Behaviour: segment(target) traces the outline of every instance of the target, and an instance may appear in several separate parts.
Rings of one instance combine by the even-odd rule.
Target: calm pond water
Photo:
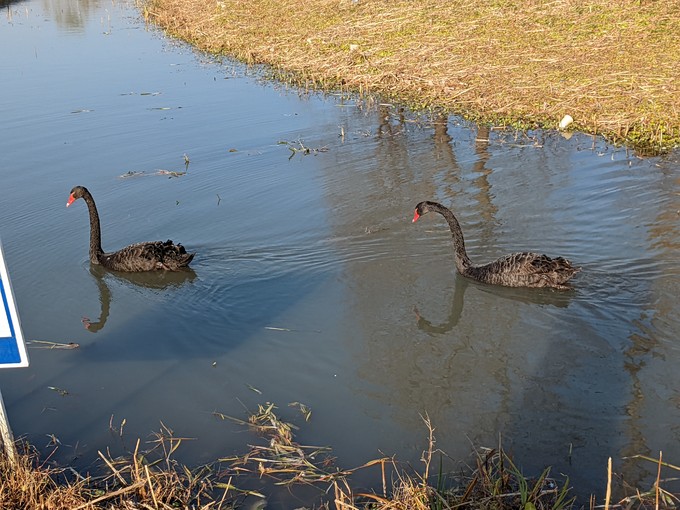
[[[299,424],[298,442],[332,446],[339,466],[349,468],[386,454],[417,464],[428,435],[420,415],[428,412],[436,429],[437,445],[457,461],[470,462],[471,445],[495,446],[500,438],[528,475],[552,464],[554,475],[567,474],[579,497],[604,494],[607,456],[632,485],[650,479],[656,467],[623,457],[641,453],[680,463],[680,318],[677,297],[680,290],[680,183],[678,154],[644,159],[592,137],[547,133],[511,134],[471,127],[455,118],[402,117],[398,109],[336,96],[324,98],[265,82],[236,63],[206,57],[144,25],[135,9],[121,3],[36,0],[3,4],[0,37],[2,92],[0,231],[27,339],[80,344],[77,350],[49,350],[34,342],[29,346],[30,368],[0,371],[0,386],[14,432],[47,452],[55,450],[51,434],[61,442],[51,460],[86,468],[97,462],[97,450],[123,451],[165,424],[179,436],[196,438],[177,454],[181,461],[197,464],[244,451],[254,437],[237,424],[215,418],[213,411],[242,418],[259,403],[276,402],[283,417]],[[458,213],[472,259],[483,262],[513,251],[530,250],[568,257],[583,268],[570,292],[494,288],[456,276],[448,228],[437,214],[411,224],[414,205],[425,198],[440,201]],[[104,248],[112,250],[134,242],[171,238],[197,253],[190,273],[124,276],[89,266],[88,217],[83,201],[64,208],[71,187],[85,184],[94,195],[102,218]],[[298,401],[313,409],[309,424],[287,405]],[[379,473],[357,475],[359,483],[374,484]],[[123,438],[109,430],[125,421]]]

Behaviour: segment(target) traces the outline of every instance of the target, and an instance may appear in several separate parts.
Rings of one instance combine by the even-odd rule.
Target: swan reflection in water
[[[88,331],[95,333],[103,329],[109,316],[111,303],[111,292],[106,280],[110,278],[120,284],[142,288],[157,290],[176,288],[194,280],[197,275],[192,269],[187,268],[177,271],[165,271],[138,273],[127,273],[107,270],[100,265],[90,264],[90,272],[93,276],[98,287],[101,312],[98,320],[93,322],[88,317],[84,317],[80,320]]]
[[[558,292],[551,289],[535,289],[504,287],[475,282],[469,279],[457,275],[453,294],[451,298],[451,308],[447,319],[443,322],[435,324],[423,317],[417,307],[413,309],[416,316],[417,328],[432,336],[444,334],[450,331],[458,325],[464,308],[465,293],[468,287],[471,286],[483,292],[488,293],[500,298],[512,300],[527,304],[546,305],[562,308],[567,308],[576,292],[574,289]]]

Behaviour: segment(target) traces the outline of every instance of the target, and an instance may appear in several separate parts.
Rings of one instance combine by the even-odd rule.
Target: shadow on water
[[[511,288],[487,285],[456,275],[455,286],[451,295],[450,311],[446,320],[439,323],[434,323],[424,317],[419,309],[414,306],[414,311],[418,328],[431,335],[439,335],[447,333],[457,326],[459,322],[464,309],[466,289],[470,286],[499,298],[511,300],[526,304],[532,304],[540,306],[553,306],[559,308],[564,308],[568,307],[576,292],[574,289],[563,291],[558,291],[550,289],[533,289]]]
[[[178,271],[164,271],[140,273],[127,273],[108,270],[100,265],[90,264],[90,272],[94,278],[99,292],[99,300],[101,307],[101,311],[97,320],[92,322],[87,316],[82,318],[83,325],[90,333],[96,333],[104,327],[109,316],[112,298],[110,289],[106,281],[107,277],[113,280],[118,284],[132,285],[141,288],[160,290],[179,287],[194,280],[197,275],[193,269],[188,268]]]
[[[279,316],[323,282],[326,277],[322,275],[288,270],[256,275],[245,269],[241,275],[230,273],[223,276],[211,274],[209,279],[201,278],[201,271],[188,270],[179,272],[126,274],[109,271],[94,265],[90,270],[98,289],[101,313],[96,323],[84,318],[83,323],[88,331],[106,333],[97,349],[84,348],[80,350],[89,363],[102,361],[111,362],[188,359],[218,359],[273,323],[273,318]],[[251,256],[245,259],[249,265],[260,262]]]

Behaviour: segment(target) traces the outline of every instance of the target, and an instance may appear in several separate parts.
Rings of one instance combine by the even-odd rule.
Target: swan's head
[[[422,216],[430,212],[430,210],[428,206],[430,202],[425,201],[418,203],[415,209],[414,214],[412,221],[412,223],[414,223]]]
[[[88,191],[85,187],[81,186],[75,186],[71,191],[67,202],[66,207],[69,207],[73,202],[79,198],[83,197]]]

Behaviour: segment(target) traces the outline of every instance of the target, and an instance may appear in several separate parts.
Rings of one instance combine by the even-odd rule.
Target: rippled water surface
[[[0,231],[27,339],[80,344],[77,350],[50,350],[33,341],[29,346],[30,368],[1,371],[0,386],[14,433],[51,452],[51,434],[61,442],[52,459],[87,468],[106,447],[122,451],[164,424],[180,436],[196,438],[180,452],[181,461],[196,464],[243,451],[253,437],[236,424],[215,418],[213,411],[242,418],[259,403],[275,402],[283,416],[300,424],[299,442],[332,446],[340,467],[353,467],[386,453],[417,464],[428,435],[420,415],[427,413],[436,427],[437,445],[455,459],[469,462],[471,446],[504,444],[529,475],[551,464],[555,475],[567,474],[579,497],[604,493],[607,456],[632,484],[644,482],[656,469],[623,457],[643,453],[680,463],[679,329],[680,167],[677,154],[644,159],[595,138],[544,133],[512,134],[465,125],[455,118],[402,117],[397,108],[336,96],[321,98],[262,81],[239,65],[203,56],[145,26],[135,10],[117,2],[34,1],[3,4],[0,32],[2,87]],[[488,287],[456,276],[448,227],[437,214],[410,223],[416,202],[435,199],[455,210],[464,230],[470,256],[480,263],[513,251],[530,250],[565,256],[583,268],[569,292]],[[101,213],[104,249],[112,250],[134,242],[171,238],[197,253],[190,273],[122,276],[88,264],[88,214],[82,200],[65,209],[69,190],[77,184],[89,187]],[[313,409],[308,424],[286,405],[297,400]],[[109,429],[125,421],[123,440]],[[362,483],[374,483],[378,473],[358,476]]]

